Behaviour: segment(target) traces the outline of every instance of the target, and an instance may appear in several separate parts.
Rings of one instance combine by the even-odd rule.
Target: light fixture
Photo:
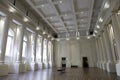
[[[14,9],[11,5],[9,8],[9,12],[15,13],[16,12],[15,7]]]
[[[100,17],[99,20],[99,22],[103,22],[103,18]]]
[[[119,9],[117,14],[120,15],[120,11]]]
[[[104,6],[104,9],[108,9],[110,6],[110,5],[107,1]]]
[[[23,20],[25,21],[23,22],[28,22],[29,21],[25,16]]]
[[[93,32],[98,33],[98,31],[96,30]]]
[[[87,35],[87,39],[90,39],[92,37],[88,36]]]
[[[40,27],[36,27],[36,30],[40,30]]]
[[[43,30],[43,34],[46,34],[45,30],[44,32]]]
[[[48,38],[50,38],[50,35],[48,35]]]
[[[96,35],[97,34],[93,34],[94,38]]]
[[[81,39],[79,38],[81,37],[76,37],[77,40]]]
[[[53,36],[51,39],[52,40],[54,40]]]
[[[41,7],[44,7],[46,5],[42,4]]]
[[[66,40],[70,40],[70,38],[66,38]]]
[[[63,1],[59,1],[60,4],[64,2]]]
[[[53,19],[53,17],[50,17],[50,19]]]
[[[101,27],[98,25],[96,25],[96,28],[99,29]]]

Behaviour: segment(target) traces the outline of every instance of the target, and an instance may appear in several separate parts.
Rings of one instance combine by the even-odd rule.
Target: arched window
[[[52,60],[53,56],[53,49],[52,44],[49,40],[48,47],[48,58],[50,66],[51,68],[52,66],[52,62],[53,58]]]
[[[41,62],[41,57],[42,59],[41,55],[41,51],[42,47],[41,49],[42,45],[41,47],[42,43],[42,37],[40,35],[37,40],[36,51],[36,60],[40,62]]]
[[[14,54],[12,54],[13,47],[14,39],[14,33],[11,28],[10,30],[9,28],[8,34],[6,47],[5,58],[5,62],[8,63],[10,62]]]
[[[27,57],[27,38],[28,37],[24,36],[23,41],[23,46],[22,53],[22,57],[25,58]]]
[[[46,62],[47,60],[47,41],[48,40],[44,39],[43,44],[43,62]]]
[[[6,48],[6,52],[5,55],[10,57],[11,55],[12,57],[11,52],[13,47],[13,43],[14,39],[13,41],[14,36],[14,32],[10,29],[9,28],[8,35]]]

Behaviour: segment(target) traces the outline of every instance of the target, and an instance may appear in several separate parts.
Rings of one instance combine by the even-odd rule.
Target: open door
[[[89,68],[88,61],[87,57],[83,57],[83,66],[84,68],[88,68],[88,66]]]

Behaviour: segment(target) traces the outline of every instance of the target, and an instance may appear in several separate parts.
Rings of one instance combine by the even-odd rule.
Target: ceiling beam
[[[90,18],[89,19],[88,26],[90,27],[91,22],[92,18],[93,10],[94,4],[94,0],[88,0],[89,8],[90,8],[90,12],[89,16]]]
[[[41,16],[46,23],[48,23],[49,26],[57,33],[58,32],[49,22],[39,10],[38,12],[38,10],[31,1],[32,0],[26,0],[29,4],[30,5],[31,5],[34,10]]]
[[[66,28],[64,23],[59,15],[58,11],[53,2],[51,1],[53,0],[49,0],[51,5],[54,9],[56,13],[57,17],[59,17],[60,21],[60,24],[61,22],[66,31],[67,34],[68,32],[67,28]]]

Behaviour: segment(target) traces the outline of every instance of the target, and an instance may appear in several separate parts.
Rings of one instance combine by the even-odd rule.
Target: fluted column
[[[37,38],[37,34],[35,34],[34,44],[33,55],[34,55],[33,62],[36,62],[36,48]]]
[[[33,56],[33,61],[31,63],[31,70],[38,70],[38,63],[36,61],[36,48],[37,38],[37,34],[35,33],[33,33],[34,38],[33,41],[34,39],[33,44],[33,54],[32,52]]]
[[[100,37],[99,36],[98,43],[99,50],[100,54],[99,52],[100,56],[100,68],[102,68],[102,64],[104,60],[103,57],[101,45]]]
[[[46,45],[47,43],[46,50],[46,54],[47,58],[46,56],[47,59],[46,60],[47,68],[49,68],[49,61],[48,57],[49,59],[48,50],[48,41],[49,43],[48,39],[47,41]]]
[[[96,48],[97,54],[96,52],[97,56],[97,67],[101,68],[100,67],[100,54],[98,42],[98,39],[96,39]]]
[[[4,64],[4,60],[5,60],[5,50],[6,50],[6,43],[7,43],[8,31],[9,30],[9,25],[12,20],[11,20],[11,17],[10,16],[6,16],[5,22],[4,20],[3,21],[2,20],[0,21],[1,22],[0,25],[2,25],[2,26],[0,26],[0,76],[3,76],[8,74],[8,66],[6,64]],[[2,21],[2,22],[1,21]]]
[[[100,35],[102,35],[101,38],[101,44],[102,42],[101,46],[102,44],[103,54],[104,60],[103,65],[103,69],[106,70],[107,68],[106,67],[108,59],[107,54],[107,53],[104,40],[103,38],[104,32]]]
[[[105,60],[104,51],[102,39],[102,35],[101,34],[100,41],[100,45],[102,57],[102,62],[101,63],[102,67],[100,68],[104,69],[104,62]]]
[[[22,62],[22,51],[23,43],[24,29],[21,25],[20,27],[17,27],[16,38],[15,46],[16,50],[15,54],[17,54],[17,58],[16,62]]]
[[[103,37],[105,44],[104,42],[106,49],[107,56],[108,58],[108,62],[114,61],[113,60],[113,58],[112,51],[113,53],[112,48],[110,44],[112,43],[110,43],[110,39],[106,28],[103,35]]]
[[[17,25],[16,28],[17,28],[16,31],[15,42],[15,47],[14,45],[15,49],[15,50],[14,54],[18,54],[16,56],[16,63],[12,65],[14,65],[13,69],[14,68],[13,72],[14,71],[13,73],[17,73],[24,72],[24,64],[22,62],[22,55],[23,43],[24,29],[25,28],[21,25]]]
[[[116,14],[113,14],[112,19],[113,30],[115,35],[115,40],[117,44],[116,47],[117,45],[117,50],[119,58],[120,58],[120,48],[119,50],[120,46],[120,34],[119,36],[120,32],[120,27],[118,26],[120,26],[118,21],[117,16]]]
[[[118,20],[120,20],[116,17],[120,16],[120,15],[118,15],[115,13],[113,13],[112,18],[113,32],[114,30],[116,44],[117,48],[118,55],[119,57],[119,61],[116,66],[117,75],[119,75],[120,77],[120,25]]]
[[[107,28],[106,28],[104,32],[103,37],[105,44],[104,42],[106,49],[106,51],[108,59],[107,65],[106,65],[108,73],[109,72],[115,72],[116,71],[115,68],[115,64],[113,60],[113,58],[112,51],[113,53],[112,49],[109,36],[107,30]],[[106,27],[108,26],[104,26]]]
[[[43,68],[44,67],[43,60],[43,42],[44,38],[42,36],[41,43],[41,55],[40,53],[41,57],[41,59],[40,62],[41,60],[39,68]]]

